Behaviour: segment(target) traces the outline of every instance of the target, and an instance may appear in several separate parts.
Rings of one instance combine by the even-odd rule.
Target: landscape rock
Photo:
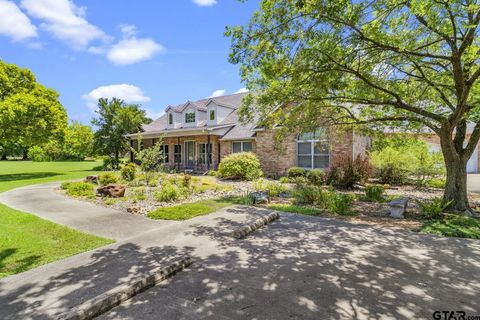
[[[404,212],[406,211],[408,204],[408,199],[406,198],[398,198],[389,202],[390,216],[394,218],[404,218]]]
[[[255,204],[261,204],[268,203],[269,201],[269,192],[267,191],[255,191],[257,192],[253,192],[249,195],[252,197],[254,205]]]
[[[84,182],[98,184],[98,182],[99,176],[97,175],[91,175],[87,176],[84,180]]]
[[[97,190],[97,195],[103,196],[116,198],[120,197],[124,197],[126,188],[125,186],[117,184],[109,184],[107,185],[102,187],[98,187]]]
[[[128,207],[127,210],[128,213],[135,214],[139,214],[141,210],[140,207],[136,206],[131,206],[133,207]]]

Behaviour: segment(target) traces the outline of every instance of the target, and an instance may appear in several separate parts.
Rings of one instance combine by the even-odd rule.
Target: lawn
[[[453,237],[467,238],[480,239],[480,219],[476,218],[454,215],[447,215],[444,219],[431,221],[425,223],[421,230],[422,232],[434,234],[442,236]]]
[[[43,162],[21,161],[0,161],[0,192],[27,185],[58,181],[78,179],[96,173],[94,169],[103,163],[100,161],[78,161],[56,162]]]
[[[17,273],[63,258],[99,247],[114,242],[111,240],[105,239],[74,230],[39,218],[33,215],[15,210],[0,204],[0,278]]]
[[[224,199],[219,199],[215,200],[203,200],[192,203],[187,203],[174,206],[168,207],[159,208],[152,212],[148,213],[148,217],[152,219],[173,220],[187,220],[195,217],[209,214],[214,212],[218,210],[232,205],[235,201]]]
[[[17,273],[60,259],[105,245],[113,242],[112,240],[101,238],[71,229],[42,219],[34,215],[18,211],[0,204],[0,278]],[[77,162],[40,162],[18,161],[0,161],[0,192],[22,186],[41,183],[82,178],[90,174],[94,174],[93,168],[101,164],[93,161]]]

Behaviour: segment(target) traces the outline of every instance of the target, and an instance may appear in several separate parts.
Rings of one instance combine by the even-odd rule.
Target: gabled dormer
[[[172,106],[168,106],[165,110],[166,115],[167,119],[167,127],[168,129],[172,129],[180,127],[181,123],[180,120],[181,120],[178,113]]]
[[[207,123],[209,126],[212,125],[216,125],[221,123],[235,108],[230,106],[218,103],[215,99],[211,99],[207,102],[206,106],[207,112]]]

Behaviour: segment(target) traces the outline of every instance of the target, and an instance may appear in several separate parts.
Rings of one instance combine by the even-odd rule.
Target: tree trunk
[[[448,205],[446,208],[447,211],[453,211],[470,216],[472,215],[476,215],[475,211],[471,209],[468,201],[467,182],[467,162],[469,158],[469,155],[457,152],[457,150],[452,139],[447,136],[440,136],[447,174],[446,179],[446,184],[443,199],[443,205]]]

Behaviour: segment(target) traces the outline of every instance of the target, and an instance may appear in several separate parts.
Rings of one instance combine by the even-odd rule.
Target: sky
[[[95,113],[96,100],[101,97],[119,97],[130,103],[139,103],[151,118],[159,117],[167,106],[217,95],[229,94],[244,90],[239,74],[238,67],[228,62],[230,39],[224,36],[225,27],[247,23],[258,6],[258,0],[251,0],[243,3],[235,0],[37,0],[0,0],[0,60],[30,69],[42,84],[59,92],[61,103],[66,107],[70,119],[89,124]]]

